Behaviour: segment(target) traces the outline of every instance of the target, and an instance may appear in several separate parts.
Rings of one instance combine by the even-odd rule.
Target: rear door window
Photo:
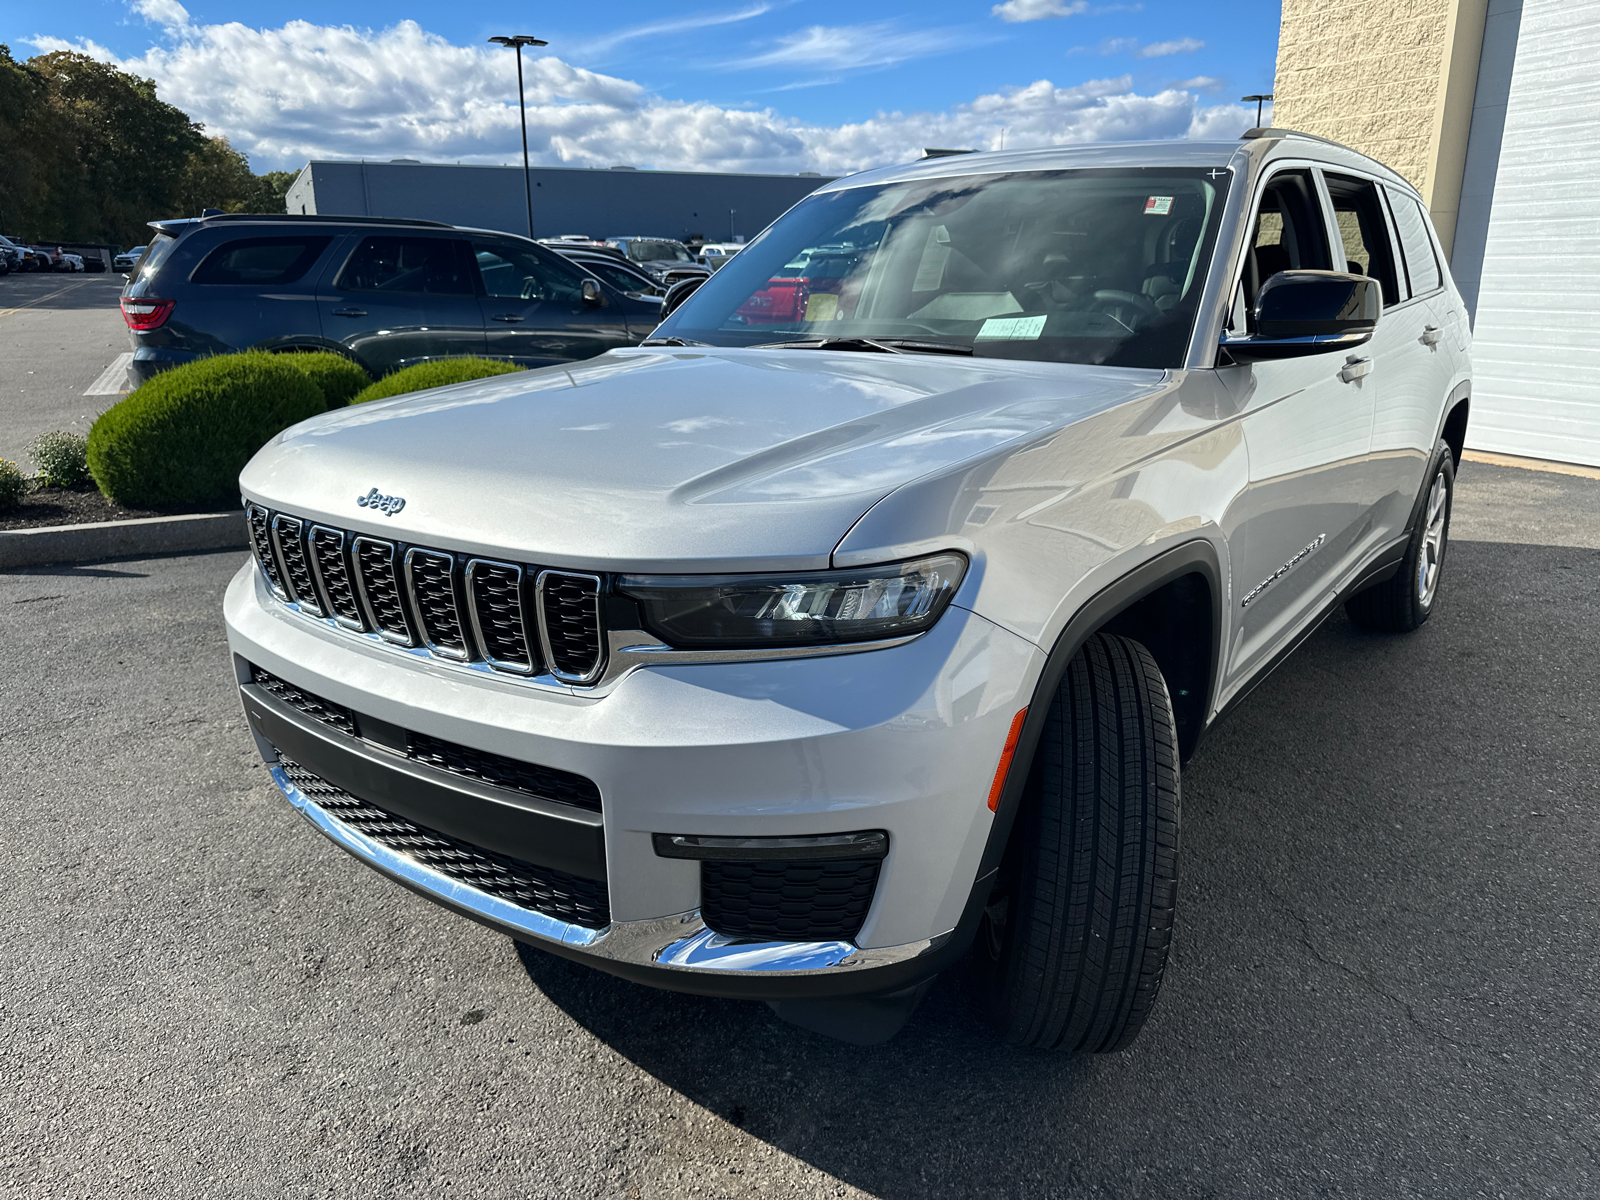
[[[331,242],[331,236],[311,237],[301,236],[241,239],[225,242],[210,252],[190,277],[193,283],[268,286],[289,284],[302,278]]]
[[[1401,298],[1398,275],[1383,204],[1376,184],[1371,181],[1329,173],[1325,176],[1341,238],[1343,242],[1348,272],[1370,276],[1380,282],[1385,308],[1398,303]]]
[[[1442,276],[1428,228],[1427,218],[1418,201],[1391,189],[1389,194],[1412,296],[1424,296],[1442,288]]]
[[[372,236],[364,239],[348,260],[335,283],[339,290],[401,294],[472,295],[474,290],[465,251],[465,243],[454,239],[383,236]]]
[[[150,278],[177,246],[178,237],[159,231],[137,266],[137,271],[146,278]]]

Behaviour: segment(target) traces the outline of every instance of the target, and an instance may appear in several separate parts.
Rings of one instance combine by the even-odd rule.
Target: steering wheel
[[[542,300],[539,283],[536,279],[530,277],[524,279],[521,294],[522,300]]]
[[[1112,289],[1103,289],[1093,292],[1094,306],[1115,319],[1114,310],[1119,309],[1133,308],[1139,317],[1146,318],[1160,316],[1161,310],[1151,298],[1139,293]]]

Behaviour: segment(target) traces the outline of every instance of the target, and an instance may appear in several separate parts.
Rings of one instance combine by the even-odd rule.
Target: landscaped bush
[[[27,490],[27,481],[22,471],[16,464],[0,458],[0,512],[5,512],[19,505]]]
[[[156,376],[96,419],[88,438],[88,467],[103,494],[120,504],[147,507],[218,500],[237,495],[237,477],[248,460],[266,441],[285,428],[326,410],[322,391],[284,355],[250,352],[209,358],[173,368]]]
[[[322,391],[328,410],[347,406],[357,394],[373,383],[372,378],[362,366],[332,351],[283,353],[283,359],[306,374]]]
[[[39,476],[47,485],[60,488],[71,488],[85,482],[88,476],[86,439],[80,435],[63,431],[41,434],[27,446],[26,453],[35,465]]]
[[[479,358],[460,357],[419,364],[393,373],[366,388],[352,400],[353,405],[402,394],[514,372],[524,369],[502,361]]]

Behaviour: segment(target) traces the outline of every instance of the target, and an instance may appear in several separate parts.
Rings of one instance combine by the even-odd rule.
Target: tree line
[[[198,215],[206,207],[232,212],[283,212],[285,195],[296,174],[290,170],[253,174],[246,157],[177,108],[158,99],[155,83],[77,53],[56,51],[19,62],[0,43],[0,233],[30,242],[138,244],[148,241],[148,220]]]

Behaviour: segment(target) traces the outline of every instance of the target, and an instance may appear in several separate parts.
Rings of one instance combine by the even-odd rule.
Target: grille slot
[[[300,519],[280,513],[273,516],[271,524],[272,536],[293,600],[318,617],[326,615],[314,584],[304,542],[305,525]]]
[[[407,647],[416,643],[403,604],[395,562],[395,547],[392,543],[358,536],[353,544],[358,584],[369,617],[373,625],[385,639]]]
[[[549,667],[557,677],[577,682],[587,682],[598,676],[603,665],[599,613],[600,580],[597,576],[548,571],[540,575],[538,583],[540,610],[539,617],[549,655]]]
[[[458,602],[453,555],[412,547],[405,554],[405,567],[408,587],[423,639],[429,649],[443,657],[465,660],[469,655]]]
[[[533,674],[536,660],[531,651],[522,598],[522,570],[515,565],[473,559],[466,567],[466,580],[470,614],[476,639],[486,661],[495,669],[525,674]]]
[[[882,862],[881,858],[779,862],[702,861],[702,920],[716,933],[731,937],[778,941],[812,941],[851,940],[859,933],[872,900]]]
[[[274,592],[281,599],[289,599],[270,539],[270,517],[267,510],[252,503],[247,506],[247,522],[252,551],[260,569]]]
[[[517,791],[527,795],[600,812],[602,807],[599,789],[590,779],[574,773],[527,763],[489,752],[477,750],[427,735],[413,732],[408,734],[408,756],[416,761],[494,786]]]
[[[396,816],[329,783],[297,763],[280,755],[278,764],[290,781],[311,801],[341,823],[385,847],[454,880],[519,907],[589,928],[602,928],[610,923],[607,884],[503,856]]]
[[[364,631],[366,627],[348,568],[345,553],[346,535],[341,531],[323,526],[312,526],[307,541],[312,570],[319,587],[319,594],[326,598],[330,615],[347,628]]]
[[[352,736],[357,736],[355,716],[352,710],[304,690],[252,664],[251,669],[251,681],[265,691],[304,714]]]

